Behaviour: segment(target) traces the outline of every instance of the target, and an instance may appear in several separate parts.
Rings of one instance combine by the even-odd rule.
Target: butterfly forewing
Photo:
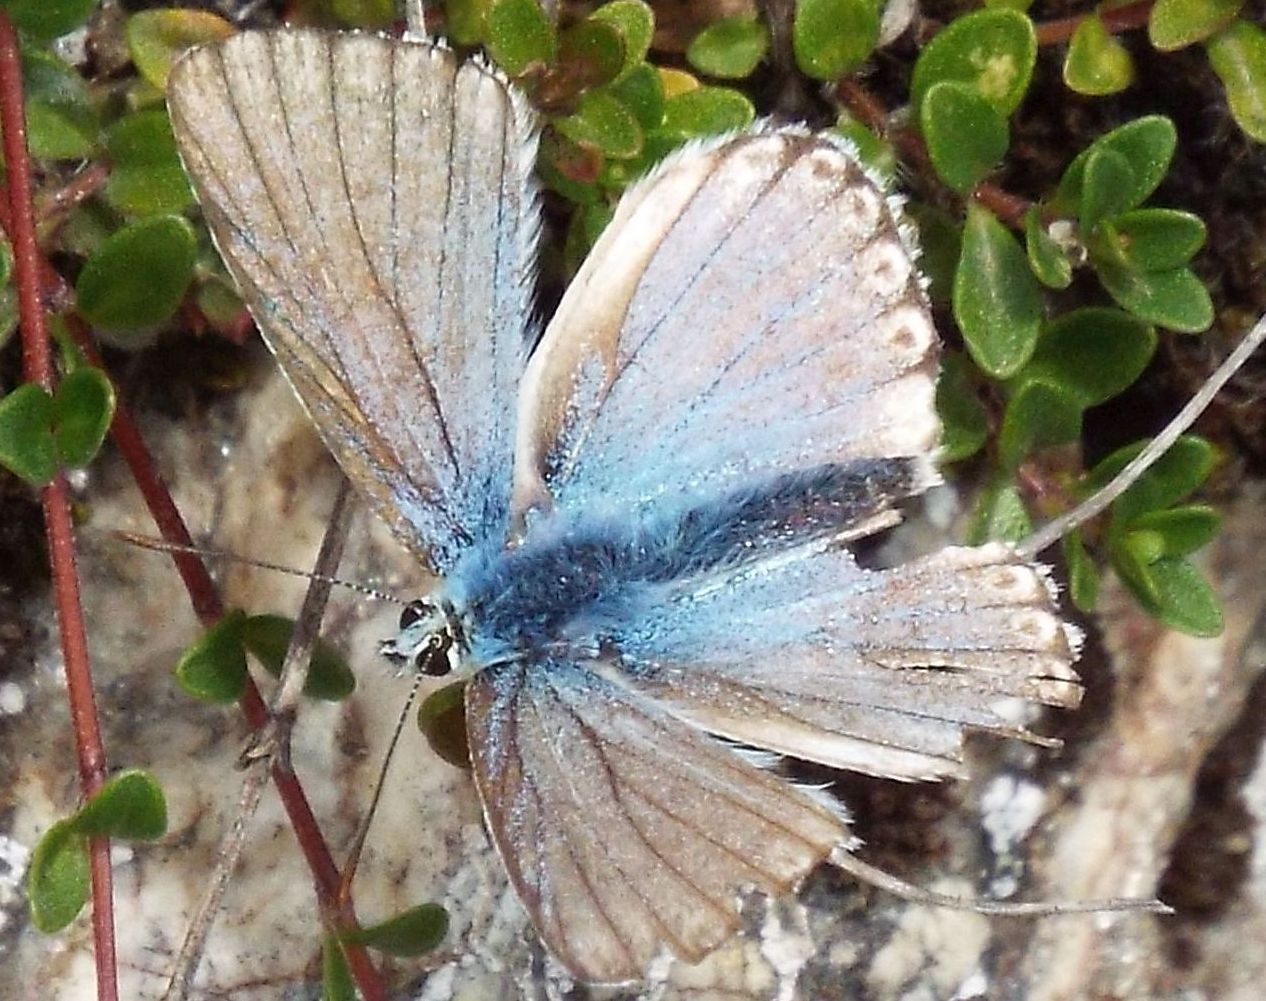
[[[910,477],[913,490],[927,483],[926,457],[935,444],[937,425],[932,405],[936,344],[919,279],[903,234],[883,194],[846,150],[826,139],[785,128],[753,132],[687,149],[625,195],[612,220],[566,294],[524,376],[518,432],[516,502],[521,511],[553,501],[575,508],[615,500],[630,508],[685,491],[715,494],[796,469],[869,458],[909,458],[918,468]]]
[[[531,113],[490,71],[428,43],[305,31],[245,34],[186,56],[171,73],[169,98],[177,140],[219,248],[270,344],[337,458],[402,541],[443,570],[476,535],[502,530],[509,489],[514,397],[526,349],[537,210],[530,174],[535,145]]]
[[[600,666],[556,661],[501,665],[476,676],[467,686],[466,707],[474,770],[492,837],[543,941],[574,975],[586,981],[610,983],[639,979],[662,949],[690,962],[701,958],[737,930],[739,892],[754,887],[773,893],[793,886],[847,836],[843,819],[802,791],[664,712],[651,700],[600,675]]]

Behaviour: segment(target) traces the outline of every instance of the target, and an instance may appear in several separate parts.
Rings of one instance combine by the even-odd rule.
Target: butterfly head
[[[457,668],[465,651],[464,633],[458,616],[449,602],[430,598],[419,598],[406,605],[400,616],[399,631],[395,637],[380,644],[379,651],[392,662],[430,676],[441,676],[449,674]]]

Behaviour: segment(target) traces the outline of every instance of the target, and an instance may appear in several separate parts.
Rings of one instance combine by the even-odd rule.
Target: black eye
[[[444,676],[451,672],[452,666],[448,657],[448,651],[452,645],[452,638],[448,632],[434,634],[428,638],[427,644],[417,656],[415,663],[415,669],[421,673],[430,676]]]
[[[403,631],[421,620],[429,612],[429,605],[420,599],[408,604],[401,613],[399,621],[399,629]]]

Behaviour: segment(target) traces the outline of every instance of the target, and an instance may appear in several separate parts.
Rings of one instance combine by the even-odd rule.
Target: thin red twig
[[[35,232],[30,165],[26,140],[20,51],[17,36],[7,12],[0,8],[0,126],[9,178],[10,237],[13,244],[25,377],[51,393],[55,390],[55,372],[44,321],[44,307],[40,292],[40,257]],[[95,700],[80,596],[67,481],[60,471],[41,493],[55,601],[81,784],[85,798],[95,793],[105,781],[107,765]],[[103,837],[89,838],[93,936],[98,998],[102,1001],[117,1001],[118,995],[109,840]]]

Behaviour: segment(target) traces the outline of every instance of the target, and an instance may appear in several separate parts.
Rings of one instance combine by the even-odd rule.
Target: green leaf
[[[846,113],[841,115],[833,131],[849,141],[855,148],[858,159],[878,174],[887,183],[891,183],[896,176],[897,168],[897,160],[893,149],[890,144],[861,122],[851,118]],[[953,261],[957,260],[956,252]]]
[[[1105,148],[1093,151],[1086,163],[1079,214],[1079,223],[1083,234],[1091,233],[1102,219],[1116,215],[1134,206],[1130,195],[1134,187],[1134,176],[1132,168],[1126,158],[1112,149]]]
[[[826,81],[839,79],[860,66],[869,56],[878,41],[880,20],[879,5],[875,0],[800,0],[796,3],[792,31],[793,49],[799,68],[810,77]]]
[[[489,54],[497,65],[509,76],[517,77],[533,66],[546,66],[554,62],[557,54],[558,39],[553,24],[536,0],[497,0],[487,13],[486,46]]]
[[[1077,26],[1070,41],[1063,68],[1063,77],[1066,85],[1076,93],[1093,96],[1104,96],[1124,90],[1133,82],[1135,74],[1133,61],[1128,50],[1105,26],[1096,13],[1090,12]]]
[[[293,620],[277,615],[254,615],[246,619],[241,628],[241,641],[247,651],[254,655],[273,677],[280,677],[295,625]],[[343,658],[323,640],[318,639],[313,651],[303,692],[306,696],[327,701],[339,701],[350,695],[355,689],[355,676]]]
[[[489,14],[495,0],[445,0],[445,30],[448,38],[459,45],[470,46],[479,44],[486,39]]]
[[[365,28],[381,28],[389,26],[395,18],[396,13],[394,0],[324,0],[324,4],[332,15],[344,24],[352,27]]]
[[[1131,520],[1128,527],[1131,532],[1146,531],[1156,534],[1160,541],[1159,553],[1163,556],[1175,557],[1187,555],[1198,550],[1211,542],[1216,535],[1222,519],[1217,511],[1208,505],[1194,504],[1146,512]]]
[[[564,89],[576,94],[583,90],[598,87],[613,81],[623,73],[628,65],[625,48],[626,41],[618,25],[598,19],[590,18],[574,25],[561,34],[555,73],[568,84]]]
[[[554,120],[554,128],[566,138],[579,145],[593,147],[609,157],[628,159],[637,155],[642,149],[644,136],[635,115],[616,98],[604,90],[588,90],[581,96],[578,108],[574,114]]]
[[[955,81],[971,85],[1004,117],[1008,117],[1018,106],[1028,88],[1036,60],[1037,43],[1033,23],[1023,13],[1005,8],[986,8],[957,17],[931,39],[916,61],[911,83],[911,106],[918,112],[931,86],[942,81]]]
[[[415,957],[432,951],[440,945],[448,931],[448,917],[444,908],[438,904],[426,903],[409,909],[383,922],[346,934],[343,941],[365,946],[398,957]]]
[[[1025,247],[1030,267],[1040,282],[1049,288],[1058,289],[1068,288],[1072,280],[1072,265],[1065,251],[1049,233],[1043,224],[1039,208],[1035,205],[1030,207],[1025,217]]]
[[[1154,47],[1162,51],[1172,51],[1205,39],[1229,24],[1244,4],[1244,0],[1157,0],[1149,15],[1148,26],[1149,39]]]
[[[1217,454],[1210,443],[1198,436],[1184,435],[1139,478],[1111,507],[1114,522],[1127,526],[1136,518],[1145,513],[1170,507],[1186,498],[1204,482],[1214,467]],[[1087,478],[1084,489],[1088,495],[1105,486],[1145,447],[1146,442],[1137,442],[1117,450],[1097,464]]]
[[[692,41],[686,51],[687,61],[700,72],[715,77],[729,79],[741,79],[751,74],[767,54],[769,43],[768,31],[762,21],[754,15],[739,15],[722,19],[704,28]]]
[[[1209,294],[1197,276],[1188,268],[1146,272],[1105,261],[1091,260],[1103,285],[1118,304],[1140,318],[1175,331],[1195,333],[1208,329],[1213,319],[1213,307]]]
[[[936,409],[942,423],[942,429],[938,461],[943,464],[960,461],[976,453],[989,437],[986,412],[971,381],[971,365],[965,356],[956,352],[947,352],[942,356],[941,369],[936,390]]]
[[[589,18],[610,24],[618,30],[623,39],[624,64],[617,80],[622,78],[644,63],[654,34],[654,14],[652,8],[642,0],[613,0],[596,9]]]
[[[322,1001],[356,1001],[357,997],[354,980],[342,947],[334,935],[327,935],[323,937],[322,950]]]
[[[87,365],[82,365],[72,371],[60,382],[53,399],[53,432],[61,462],[72,468],[84,467],[95,457],[109,429],[114,413],[116,400],[113,387],[107,375],[100,369]]]
[[[218,704],[231,703],[240,698],[245,691],[248,677],[246,655],[242,637],[242,631],[247,618],[244,612],[234,609],[210,627],[182,655],[174,670],[176,680],[185,691],[203,701]]]
[[[1239,126],[1250,137],[1260,142],[1266,142],[1266,31],[1256,24],[1246,20],[1235,20],[1224,30],[1206,41],[1205,45],[1212,67],[1223,83],[1232,115]]]
[[[168,74],[176,59],[190,47],[225,40],[237,31],[230,22],[208,11],[177,9],[158,9],[139,12],[128,19],[125,31],[129,51],[133,62],[142,76],[161,91],[165,91]]]
[[[1144,271],[1170,270],[1186,264],[1205,242],[1206,228],[1199,216],[1179,210],[1162,208],[1145,208],[1126,212],[1103,224],[1104,237],[1111,245],[1114,257],[1128,267]]]
[[[1080,530],[1073,530],[1061,540],[1067,569],[1069,594],[1075,606],[1083,612],[1093,611],[1096,605],[1099,591],[1100,576],[1098,568],[1083,544]]]
[[[990,540],[1017,542],[1032,532],[1032,523],[1016,485],[1008,479],[998,477],[982,492],[967,531],[967,541],[969,545],[979,545]]]
[[[167,832],[167,809],[164,795],[157,781],[148,773],[139,769],[128,769],[112,776],[90,800],[84,804],[70,820],[75,829],[87,835],[98,835],[129,841],[158,839]]]
[[[69,925],[82,909],[88,898],[89,880],[89,862],[85,838],[66,819],[52,825],[39,840],[31,856],[27,877],[27,890],[33,924],[43,933],[53,933]]]
[[[155,327],[169,319],[180,305],[192,276],[197,247],[192,226],[183,217],[165,215],[150,218],[128,225],[111,235],[86,262],[75,285],[80,313],[91,323],[106,332],[136,331]]]
[[[1021,248],[1008,230],[986,209],[972,201],[968,206],[960,259],[954,280],[953,312],[973,360],[989,375],[995,378],[1006,378],[1017,372],[1028,360],[1035,348],[1043,311],[1042,295]]]
[[[1121,573],[1123,581],[1147,611],[1167,626],[1198,637],[1210,637],[1220,635],[1224,625],[1222,612],[1215,593],[1195,568],[1186,560],[1180,557],[1163,557],[1141,569],[1146,580],[1139,581]]]
[[[945,213],[924,202],[913,202],[906,206],[906,211],[917,227],[922,254],[919,262],[921,269],[929,281],[929,296],[935,302],[945,303],[951,300],[955,274],[962,251],[962,229]]]
[[[659,73],[651,65],[643,64],[624,74],[616,81],[605,88],[608,93],[631,112],[643,130],[652,130],[661,126],[664,115],[664,93]]]
[[[979,92],[969,85],[945,80],[930,87],[921,106],[920,123],[933,165],[941,179],[953,189],[964,192],[974,187],[996,166],[1006,152],[1010,139],[1007,122]]]
[[[37,159],[83,159],[94,153],[99,136],[99,122],[84,80],[73,68],[50,52],[28,46],[23,48],[22,59],[27,123],[27,140],[31,156]]]
[[[464,699],[465,682],[455,682],[439,689],[427,696],[419,707],[417,715],[417,724],[432,749],[440,758],[453,766],[467,770],[471,767],[466,727]]]
[[[1041,336],[1031,360],[1016,378],[1019,383],[1034,380],[1057,386],[1071,394],[1083,408],[1099,404],[1122,392],[1136,381],[1151,360],[1156,347],[1156,334],[1151,326],[1124,312],[1110,308],[1092,307],[1069,311],[1051,322]]]
[[[692,138],[698,136],[719,134],[744,128],[752,122],[756,111],[748,98],[738,91],[726,87],[706,86],[678,94],[665,100],[662,133],[678,138]]]
[[[41,486],[52,480],[58,470],[58,457],[56,441],[52,428],[54,413],[53,398],[41,387],[34,383],[24,383],[0,400],[0,463],[31,486]]]
[[[1007,403],[998,440],[999,461],[1003,469],[1014,472],[1029,455],[1041,448],[1073,441],[1080,437],[1082,422],[1082,406],[1077,397],[1061,386],[1029,378],[1016,390]]]
[[[169,118],[163,109],[155,109],[133,113],[119,120],[106,131],[105,142],[112,169],[104,190],[104,196],[111,205],[122,212],[138,216],[181,212],[193,203],[193,195],[180,161]]]
[[[15,26],[36,40],[47,42],[67,34],[86,22],[95,5],[95,0],[3,0],[2,7],[7,11]]]
[[[1091,156],[1100,151],[1109,150],[1125,158],[1133,175],[1130,190],[1119,193],[1118,200],[1126,209],[1138,206],[1152,194],[1165,176],[1173,156],[1177,141],[1176,130],[1171,120],[1161,115],[1150,115],[1133,120],[1099,137],[1073,160],[1063,175],[1050,205],[1057,214],[1070,215],[1079,212],[1082,206],[1086,167]]]

